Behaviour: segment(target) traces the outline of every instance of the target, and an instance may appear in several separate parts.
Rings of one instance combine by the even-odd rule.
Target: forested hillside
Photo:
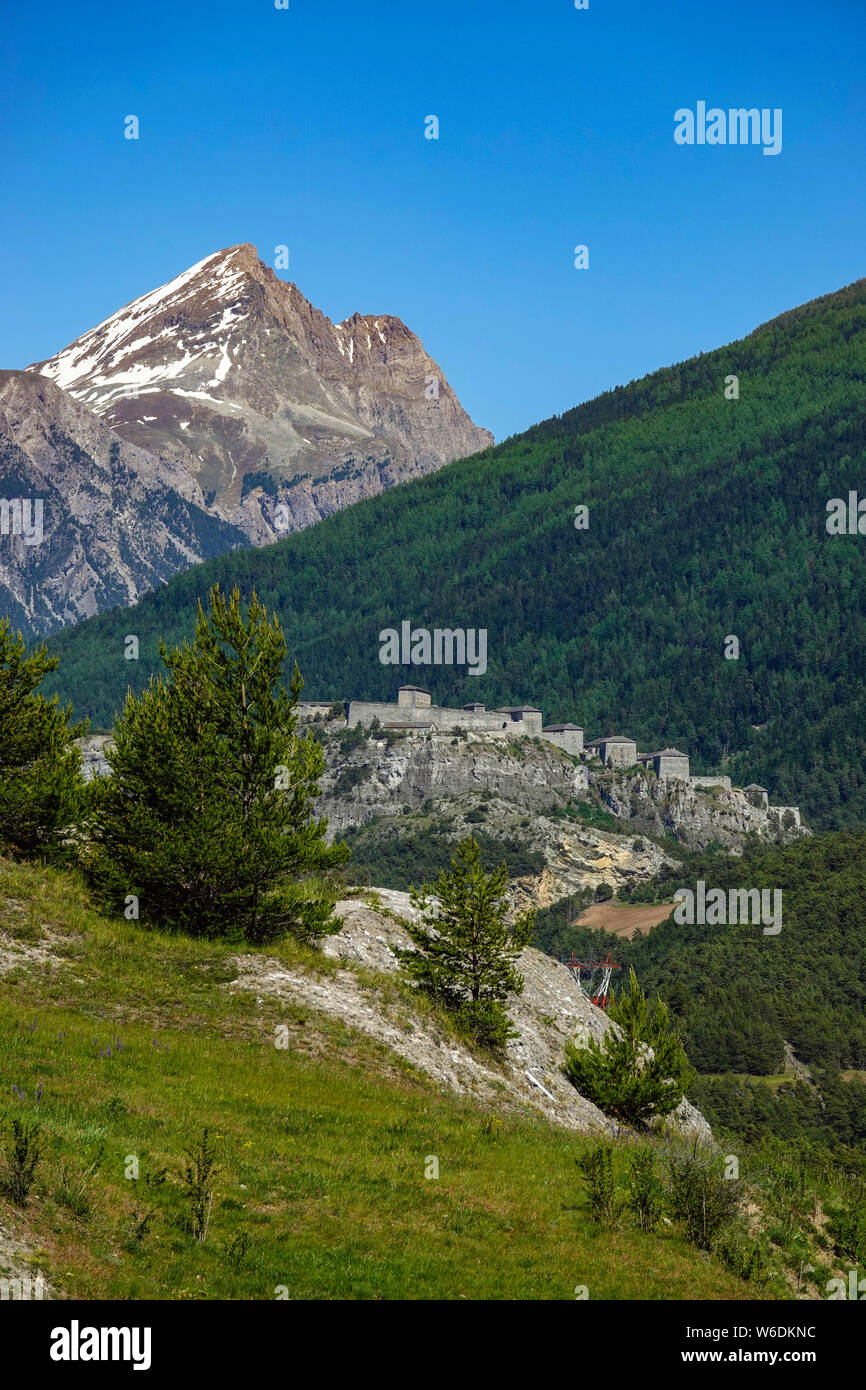
[[[702,1075],[692,1096],[712,1121],[751,1137],[769,1130],[784,1138],[863,1148],[866,1129],[866,835],[838,831],[784,847],[751,845],[741,858],[718,854],[691,855],[683,866],[666,868],[652,883],[657,901],[671,900],[676,887],[693,887],[700,878],[711,888],[769,887],[782,889],[782,930],[767,937],[757,925],[681,925],[671,918],[631,941],[568,924],[567,902],[538,914],[536,943],[555,955],[572,949],[582,956],[611,950],[625,975],[632,964],[645,988],[668,1001],[692,1063]],[[756,1080],[747,1084],[738,1077],[774,1077],[785,1069],[785,1042],[812,1073],[817,1086],[788,1084],[781,1093]],[[634,895],[637,900],[652,898],[644,887]]]
[[[158,637],[174,642],[192,631],[196,603],[212,582],[252,589],[278,611],[312,698],[392,698],[396,685],[408,679],[427,686],[439,702],[533,703],[551,720],[573,719],[592,736],[616,728],[649,749],[673,742],[691,752],[693,771],[727,769],[737,785],[755,781],[772,789],[774,801],[800,805],[808,824],[832,828],[863,821],[866,803],[866,535],[828,535],[826,502],[866,485],[866,279],[772,321],[737,343],[652,374],[437,473],[336,514],[312,529],[261,551],[234,553],[189,571],[130,610],[113,610],[51,640],[62,660],[55,686],[101,726],[109,726],[128,683],[141,689],[155,668]],[[489,659],[487,675],[472,678],[460,667],[382,666],[378,633],[405,620],[421,627],[487,628]],[[141,639],[140,660],[124,661],[125,635]],[[739,660],[723,657],[728,635],[739,638]],[[575,529],[577,505],[588,506],[588,530]],[[725,377],[738,377],[739,399],[726,399]]]

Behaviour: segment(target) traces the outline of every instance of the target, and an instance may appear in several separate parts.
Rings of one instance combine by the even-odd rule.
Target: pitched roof
[[[398,691],[410,691],[419,693],[430,694],[429,690],[413,685],[402,685],[398,687]]]
[[[582,731],[582,727],[570,722],[568,723],[560,723],[544,726],[543,732],[554,732],[577,731]]]
[[[673,747],[668,747],[664,749],[651,753],[639,755],[638,761],[647,761],[664,756],[675,756],[688,758],[688,754]]]

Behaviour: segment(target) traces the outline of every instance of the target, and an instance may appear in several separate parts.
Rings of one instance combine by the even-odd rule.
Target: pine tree
[[[84,733],[86,725],[71,723],[71,708],[60,708],[56,694],[50,701],[36,691],[48,673],[57,668],[59,658],[48,656],[43,645],[28,655],[22,633],[13,634],[9,620],[0,621],[0,843],[22,854],[55,857],[61,852],[63,832],[69,829],[79,815],[83,785],[80,754],[73,741]]]
[[[233,936],[260,943],[287,932],[309,939],[338,929],[331,915],[335,894],[330,873],[348,854],[343,845],[328,847],[324,840],[327,821],[311,819],[311,807],[325,763],[321,747],[311,736],[298,737],[295,710],[303,683],[296,665],[288,694],[280,683],[287,646],[277,617],[271,618],[253,593],[245,620],[237,588],[228,602],[216,586],[211,592],[209,615],[199,608],[194,642],[172,650],[159,648],[169,679],[155,678],[141,695],[128,694],[109,756],[111,775],[98,790],[89,871],[106,901],[150,923],[200,936]]]
[[[631,968],[629,990],[610,1005],[609,1016],[619,1027],[607,1029],[600,1044],[592,1037],[585,1046],[566,1044],[564,1071],[574,1086],[606,1113],[629,1124],[640,1124],[672,1112],[696,1078],[678,1036],[672,1027],[667,1005],[658,997],[649,1004]]]
[[[525,983],[513,962],[534,934],[534,913],[525,914],[510,925],[506,921],[508,909],[505,893],[508,880],[505,863],[488,873],[483,869],[479,844],[471,837],[459,843],[450,870],[442,872],[436,885],[412,892],[412,903],[424,914],[422,923],[404,923],[415,948],[395,949],[395,953],[403,969],[420,986],[446,1006],[481,1045],[500,1051],[514,1033],[502,1003],[511,994],[520,995]]]

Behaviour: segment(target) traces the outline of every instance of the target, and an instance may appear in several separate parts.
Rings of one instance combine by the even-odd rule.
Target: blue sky
[[[396,0],[291,0],[288,12],[265,0],[148,0],[147,5],[46,3],[16,6],[5,0],[0,65],[0,254],[0,367],[18,367],[49,355],[111,312],[221,247],[249,240],[269,262],[278,244],[290,246],[289,278],[334,321],[355,312],[397,314],[423,339],[475,420],[503,437],[645,372],[741,336],[767,318],[866,274],[864,177],[866,10],[863,0],[737,0],[719,6],[692,0],[595,0],[582,12],[569,0],[439,0],[433,5]],[[678,147],[673,140],[674,110],[702,100],[711,105],[783,108],[783,149],[775,158],[754,147]],[[124,117],[139,116],[141,140],[123,139]],[[589,245],[590,269],[574,270],[573,247]],[[425,116],[440,118],[440,140],[424,140]]]

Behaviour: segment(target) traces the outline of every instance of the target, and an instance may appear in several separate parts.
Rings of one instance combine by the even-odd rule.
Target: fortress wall
[[[326,716],[335,702],[329,701],[299,701],[296,708],[299,720],[310,720],[315,719],[317,715]]]
[[[413,723],[430,722],[430,711],[398,706],[396,703],[353,701],[349,703],[347,726],[354,727],[360,724],[370,725],[375,717],[383,724],[390,722]]]
[[[389,723],[416,725],[431,724],[444,732],[460,728],[468,731],[492,733],[509,737],[519,737],[530,732],[523,721],[515,722],[507,715],[486,711],[482,713],[434,706],[426,707],[400,706],[394,703],[353,701],[349,704],[348,727],[353,727],[359,724],[369,726],[376,717],[383,726]]]
[[[692,776],[688,779],[693,786],[720,786],[729,791],[733,790],[730,777],[722,775],[708,775],[706,776]]]
[[[504,736],[516,736],[525,731],[519,724],[514,724],[507,715],[498,715],[490,711],[474,712],[435,706],[432,712],[437,729],[450,730],[461,728],[475,732],[495,733]]]
[[[570,755],[577,756],[583,752],[583,735],[580,730],[555,733],[542,731],[538,736],[558,747]]]

